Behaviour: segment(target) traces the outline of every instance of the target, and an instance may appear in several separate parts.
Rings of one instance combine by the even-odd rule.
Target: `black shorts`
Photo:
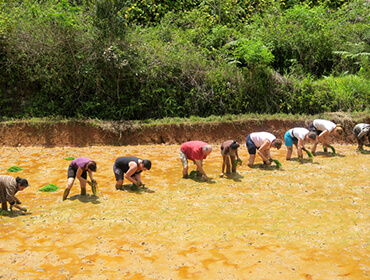
[[[68,172],[68,178],[73,178],[75,179],[77,174],[77,170],[75,170],[70,166],[69,165]],[[81,177],[85,179],[87,179],[87,171],[85,171],[87,170],[83,171]]]

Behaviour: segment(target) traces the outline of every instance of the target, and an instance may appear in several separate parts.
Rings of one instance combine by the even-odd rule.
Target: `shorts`
[[[316,133],[316,135],[319,135],[323,132],[321,131],[316,129],[316,126],[315,128],[312,121],[309,125],[309,131],[312,132]]]
[[[252,140],[251,139],[249,134],[246,140],[246,144],[248,151],[249,154],[251,155],[255,155],[257,150],[258,150],[258,149]]]
[[[71,167],[73,166],[69,166],[68,171],[68,180],[69,178],[73,178],[75,179],[77,174],[77,170],[75,170]],[[87,179],[87,172],[85,169],[82,173],[81,177],[85,179]]]
[[[124,175],[122,174],[124,174],[122,170],[116,167],[115,163],[113,166],[113,168],[114,174],[117,182],[118,181],[125,179],[123,177]]]
[[[186,167],[188,166],[188,161],[186,156],[181,150],[180,148],[180,159],[183,166]]]
[[[294,144],[297,144],[298,143],[298,139],[295,137],[293,137],[291,136],[289,131],[287,131],[284,136],[285,145],[288,147],[292,147],[294,142]]]

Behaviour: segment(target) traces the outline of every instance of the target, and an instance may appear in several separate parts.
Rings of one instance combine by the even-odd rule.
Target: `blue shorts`
[[[298,139],[296,137],[292,137],[289,132],[290,131],[287,131],[284,136],[285,145],[288,147],[292,147],[294,142],[294,144],[297,144],[298,143]]]
[[[249,134],[246,140],[246,144],[248,151],[249,154],[254,155],[256,154],[256,150],[258,150],[258,149],[252,140],[251,139]]]

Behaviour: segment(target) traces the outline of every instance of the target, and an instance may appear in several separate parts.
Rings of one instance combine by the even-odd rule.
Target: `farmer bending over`
[[[368,146],[370,146],[370,124],[362,123],[360,123],[356,125],[353,130],[354,135],[358,143],[358,147],[357,150],[359,151],[363,150],[363,146],[366,140],[366,136],[368,139],[369,144],[365,145]]]
[[[248,163],[248,167],[253,167],[254,162],[257,149],[259,155],[263,160],[264,164],[271,165],[272,161],[270,161],[271,157],[270,148],[274,147],[279,150],[281,148],[282,142],[281,140],[276,138],[273,134],[266,132],[256,132],[248,135],[246,140],[246,144],[248,151],[250,155]]]
[[[340,124],[336,124],[330,121],[321,119],[315,119],[314,121],[309,124],[309,131],[314,132],[315,132],[317,136],[311,151],[313,155],[320,140],[324,148],[324,152],[327,152],[327,147],[331,146],[330,145],[329,140],[329,136],[331,133],[335,136],[337,137],[341,137],[343,133],[343,129],[341,128]]]
[[[203,160],[207,158],[207,157],[212,151],[212,147],[206,143],[201,141],[190,141],[181,145],[180,150],[180,159],[183,166],[183,178],[188,178],[188,160],[191,160],[196,164],[197,168],[197,172],[200,172],[202,174],[202,178],[206,181],[209,179],[206,174],[203,168]]]
[[[0,175],[0,201],[2,205],[2,210],[7,211],[8,211],[7,204],[8,203],[13,207],[14,207],[22,211],[27,212],[27,209],[18,205],[22,204],[21,203],[17,197],[15,197],[15,195],[18,191],[22,191],[27,187],[29,186],[28,181],[25,179],[18,177],[15,178],[11,176],[5,175]]]
[[[113,170],[115,175],[116,181],[116,189],[118,190],[122,189],[122,185],[125,177],[129,181],[137,186],[141,186],[142,185],[140,173],[151,169],[151,161],[147,159],[143,160],[137,157],[132,156],[130,157],[121,157],[117,158],[113,166]]]
[[[305,128],[300,127],[296,127],[291,129],[286,132],[284,137],[286,148],[287,146],[287,151],[286,160],[290,160],[293,150],[293,144],[294,144],[297,150],[298,157],[299,161],[303,161],[303,156],[302,149],[305,149],[304,142],[304,140],[315,141],[316,139],[316,133],[312,132],[311,132]]]
[[[96,172],[97,168],[96,162],[88,158],[82,157],[73,160],[69,166],[67,176],[68,174],[68,178],[67,187],[63,194],[63,201],[67,199],[76,177],[80,180],[81,195],[86,195],[86,183],[93,184],[97,184],[95,180],[94,181],[92,172]],[[88,173],[91,180],[91,182],[90,183],[87,179],[87,173]]]

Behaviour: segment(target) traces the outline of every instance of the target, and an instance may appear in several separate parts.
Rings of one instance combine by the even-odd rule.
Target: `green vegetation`
[[[74,157],[70,157],[72,156],[64,158],[65,160],[70,161],[74,160],[76,158]]]
[[[48,184],[39,189],[39,191],[46,192],[54,192],[58,190],[59,188],[59,187],[53,184]]]
[[[370,2],[366,0],[267,0],[245,1],[225,0],[221,1],[187,0],[162,1],[142,0],[137,1],[95,0],[0,0],[0,109],[4,118],[41,118],[45,117],[110,120],[144,120],[237,115],[246,113],[263,114],[320,114],[326,112],[368,112],[370,105]]]
[[[23,170],[23,169],[17,166],[13,166],[9,168],[8,167],[7,172],[12,172],[13,173]]]

